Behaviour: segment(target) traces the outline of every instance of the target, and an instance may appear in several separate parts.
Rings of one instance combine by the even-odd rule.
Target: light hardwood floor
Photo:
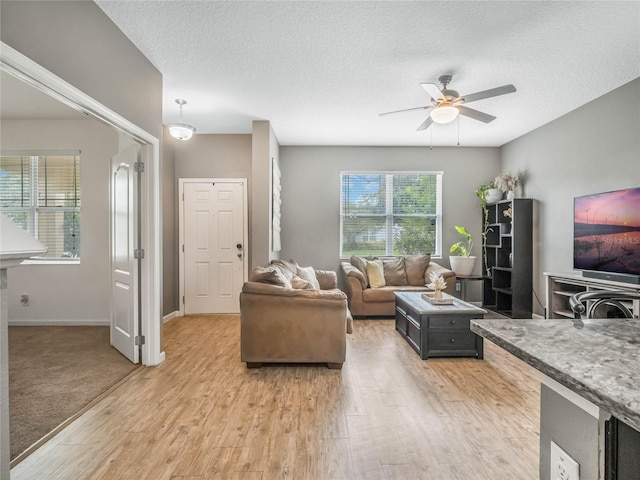
[[[167,360],[160,366],[142,370],[12,470],[11,480],[80,479],[188,479],[192,480],[229,479],[430,479],[435,480],[538,479],[539,378],[533,369],[485,341],[485,359],[430,359],[424,362],[395,331],[393,320],[355,320],[354,333],[348,336],[347,360],[342,370],[330,370],[323,366],[266,366],[261,369],[246,369],[239,356],[239,316],[217,316],[180,317],[163,326]]]

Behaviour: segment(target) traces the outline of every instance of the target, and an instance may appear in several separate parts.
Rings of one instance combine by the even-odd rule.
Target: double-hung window
[[[442,178],[443,172],[342,172],[341,177],[340,254],[344,258],[353,255],[387,255],[430,254],[437,257],[441,255]]]
[[[80,156],[78,151],[70,154],[1,155],[0,160],[0,211],[33,235],[49,249],[44,259],[80,259]]]

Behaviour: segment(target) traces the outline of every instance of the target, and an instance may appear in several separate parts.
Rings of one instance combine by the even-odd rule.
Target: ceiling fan
[[[424,83],[420,84],[431,97],[432,103],[428,105],[383,113],[379,114],[381,116],[408,111],[423,109],[431,110],[429,116],[417,129],[417,131],[426,130],[433,123],[445,124],[451,122],[457,118],[458,114],[466,116],[485,123],[491,123],[496,117],[465,106],[463,105],[471,102],[515,92],[516,90],[515,86],[511,84],[501,86],[467,95],[460,96],[458,92],[447,88],[452,79],[452,75],[441,75],[438,80],[444,88],[440,89],[435,83]]]

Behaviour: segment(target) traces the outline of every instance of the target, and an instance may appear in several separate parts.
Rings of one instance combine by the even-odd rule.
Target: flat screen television
[[[640,187],[626,189],[576,197],[574,201],[574,268],[583,271],[583,276],[632,283],[640,283]]]

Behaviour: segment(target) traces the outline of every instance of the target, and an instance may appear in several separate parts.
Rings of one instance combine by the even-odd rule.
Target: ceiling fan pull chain
[[[433,127],[430,131],[430,150],[433,150]]]
[[[458,116],[457,119],[457,146],[460,146],[460,116]]]

